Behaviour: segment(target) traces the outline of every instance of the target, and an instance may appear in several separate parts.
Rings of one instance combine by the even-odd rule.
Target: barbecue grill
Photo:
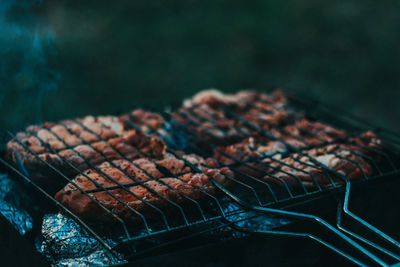
[[[212,179],[213,184],[221,194],[217,196],[209,193],[200,188],[196,188],[202,195],[201,199],[194,199],[179,192],[176,193],[187,200],[184,205],[169,199],[147,187],[145,183],[131,177],[132,182],[128,184],[121,184],[115,180],[115,186],[105,187],[98,184],[96,189],[88,190],[79,189],[85,195],[104,209],[107,214],[115,219],[112,223],[94,223],[73,213],[54,197],[54,193],[33,180],[22,162],[16,165],[0,158],[1,164],[10,175],[19,180],[25,189],[35,188],[30,194],[45,213],[59,209],[81,227],[106,250],[109,256],[114,258],[114,262],[124,262],[169,248],[178,243],[188,244],[189,240],[222,240],[254,233],[262,235],[278,235],[312,239],[358,265],[370,264],[385,265],[400,261],[399,251],[400,243],[358,216],[349,209],[350,195],[354,186],[372,183],[376,180],[390,179],[399,175],[400,170],[399,161],[400,136],[393,132],[372,126],[368,123],[336,109],[311,100],[290,96],[290,104],[294,109],[303,111],[310,120],[320,121],[341,129],[345,129],[348,134],[345,138],[326,140],[311,132],[305,133],[320,141],[317,145],[309,143],[304,139],[289,132],[284,132],[304,145],[301,148],[294,146],[272,133],[261,128],[227,107],[219,107],[219,111],[228,117],[241,123],[244,128],[236,128],[238,134],[246,138],[251,138],[245,128],[255,132],[262,137],[282,143],[288,151],[265,154],[259,158],[250,156],[245,161],[225,153],[219,146],[196,135],[192,128],[200,129],[210,137],[224,145],[229,145],[225,139],[215,135],[216,131],[226,131],[217,124],[220,119],[217,113],[211,113],[199,106],[187,111],[177,111],[173,108],[163,110],[164,124],[160,131],[130,113],[125,122],[131,128],[162,139],[167,145],[167,152],[181,160],[196,173],[203,173],[202,169],[185,159],[178,151],[193,153],[206,157],[210,155],[210,151],[218,151],[234,163],[224,164],[235,173],[235,177],[228,177],[232,186],[226,187]],[[355,154],[370,163],[373,169],[373,175],[367,175],[359,164],[353,160],[342,155],[334,154],[339,158],[352,164],[362,172],[363,178],[355,181],[303,152],[310,149],[321,147],[331,144],[348,144],[369,150],[379,156],[379,161],[372,157],[349,150],[349,155]],[[159,208],[139,197],[135,196],[154,211],[154,218],[150,218],[131,208],[114,193],[116,189],[128,191],[130,186],[141,185],[169,204],[164,208]],[[121,218],[90,195],[98,192],[103,192],[129,208],[137,216],[137,222],[133,224]],[[302,180],[295,175],[288,173],[293,178],[289,182],[273,175],[265,169],[275,167],[268,162],[275,162],[309,175],[312,179],[311,185],[305,186]],[[292,152],[303,156],[295,161],[317,170],[329,178],[329,182],[322,183],[306,170],[301,170],[280,160],[274,155],[281,154],[288,157]],[[9,137],[14,139],[40,161],[66,184],[71,183],[78,187],[70,176],[51,164],[43,160],[13,133],[9,132]],[[352,138],[367,130],[371,130],[377,134],[382,141],[382,149],[369,148],[354,142]],[[318,211],[313,210],[309,207],[330,200],[331,209],[338,211],[333,223],[323,219]],[[296,222],[310,222],[320,226],[323,231],[316,233],[290,231],[290,225]],[[34,132],[29,133],[40,140],[51,152],[59,156],[64,162],[78,173],[90,179],[86,174],[60,155],[58,150],[51,147]],[[342,223],[343,217],[360,225],[369,233],[360,234],[346,228]],[[65,127],[72,134],[101,154],[104,160],[117,167],[107,156],[72,131]],[[102,141],[106,140],[77,120],[73,121]],[[90,167],[96,169],[109,179],[114,179],[79,155]],[[48,127],[47,129],[69,149],[68,144]],[[269,180],[259,178],[254,172],[264,176],[269,176]],[[176,115],[189,123],[185,124],[176,119]],[[272,129],[281,129],[272,123],[268,127]],[[146,173],[152,181],[157,179],[150,174]],[[185,182],[177,176],[169,173],[170,176]],[[130,160],[117,151],[123,159]],[[147,126],[145,131],[138,124]],[[260,114],[268,112],[259,109]],[[170,190],[176,190],[165,183]],[[269,226],[262,225],[268,222]]]

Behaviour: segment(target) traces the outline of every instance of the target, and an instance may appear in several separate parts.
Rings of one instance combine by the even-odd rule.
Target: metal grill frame
[[[316,220],[331,229],[330,225],[327,225],[317,217],[298,213],[293,213],[281,210],[272,209],[269,207],[279,206],[278,204],[294,202],[320,194],[333,191],[340,188],[345,190],[345,195],[343,205],[343,210],[345,214],[349,215],[356,220],[362,223],[366,227],[371,229],[370,225],[359,218],[348,210],[348,202],[351,182],[344,176],[332,169],[317,161],[303,152],[310,147],[299,149],[288,144],[283,140],[248,122],[244,121],[244,119],[228,110],[224,109],[222,112],[231,116],[266,137],[281,142],[292,151],[309,158],[315,165],[297,160],[302,164],[307,164],[311,167],[321,170],[329,177],[331,184],[331,188],[323,188],[313,176],[314,175],[310,174],[317,189],[312,192],[308,192],[308,190],[303,184],[299,177],[294,177],[305,192],[296,196],[292,194],[285,180],[280,179],[284,187],[288,192],[290,198],[278,200],[267,181],[263,181],[259,178],[253,177],[242,172],[238,174],[244,175],[250,179],[258,182],[266,186],[272,194],[273,201],[269,203],[262,203],[258,201],[258,205],[250,205],[221,185],[214,181],[214,185],[226,194],[233,202],[244,208],[236,211],[240,213],[249,210],[279,214],[283,216]],[[100,153],[104,160],[109,162],[132,179],[132,184],[120,184],[111,177],[99,169],[78,153],[81,158],[92,168],[96,168],[100,173],[118,185],[111,188],[105,188],[98,184],[62,157],[59,152],[41,140],[33,131],[29,133],[39,139],[42,143],[69,165],[97,185],[102,190],[120,202],[133,212],[137,214],[142,220],[147,234],[140,236],[131,236],[125,222],[100,203],[97,203],[108,213],[117,219],[122,226],[126,235],[124,242],[128,243],[137,240],[183,228],[192,226],[216,220],[223,220],[231,214],[224,213],[220,199],[205,192],[206,196],[215,202],[220,211],[220,215],[209,218],[205,218],[204,213],[199,202],[186,196],[187,200],[193,202],[199,209],[204,220],[198,222],[190,223],[186,217],[182,207],[178,204],[162,196],[158,196],[177,208],[183,216],[185,224],[178,227],[170,227],[165,216],[160,208],[152,207],[161,214],[166,227],[162,231],[152,232],[147,224],[145,216],[139,212],[134,210],[121,200],[116,197],[111,191],[115,189],[123,189],[130,194],[134,194],[127,188],[133,185],[141,185],[151,191],[144,183],[132,177],[123,170],[117,166],[100,151],[94,148],[91,144],[87,142],[74,132],[69,129],[66,125],[61,125],[70,133],[74,135],[82,141],[82,143],[90,146],[99,153]],[[39,191],[54,202],[64,211],[82,225],[90,233],[97,239],[108,249],[113,251],[90,226],[77,216],[76,216],[39,186],[33,182],[30,178],[19,171],[0,158],[2,164],[8,165],[6,167],[12,168],[28,181],[37,187]],[[380,154],[386,159],[393,168],[390,172],[383,172],[378,168],[379,164],[374,162],[373,159],[365,155],[361,155],[373,163],[374,167],[378,172],[374,177],[368,177],[364,174],[364,180],[379,178],[400,173],[400,169],[395,166],[389,155],[382,151],[375,151]],[[98,191],[90,191],[86,192],[73,183],[73,178],[68,177],[45,161],[42,160],[45,164],[63,177],[67,181],[73,184],[84,194],[96,202],[99,202],[88,195]],[[173,149],[171,149],[172,144],[168,144],[171,146],[166,150],[176,157],[182,160],[196,172],[203,172],[182,157]],[[353,261],[359,263],[356,259],[337,249],[331,245],[314,236],[312,238],[325,245]],[[347,239],[347,237],[342,237],[352,244],[376,262],[379,262],[379,259],[375,259],[367,250],[352,241]],[[374,128],[379,133],[383,132],[390,136],[389,141],[395,143],[400,136],[390,132],[387,132],[379,128]],[[132,127],[137,130],[142,130],[134,121],[140,121],[140,118],[135,118],[130,114],[132,120],[125,121]],[[227,178],[250,189],[254,194],[256,199],[259,199],[254,189],[250,186],[232,177]],[[77,120],[72,120],[86,130],[96,135],[99,141],[106,141],[98,135]],[[147,125],[150,129],[149,134],[157,135],[168,143],[168,139],[158,132]],[[330,175],[335,175],[335,177],[340,177],[345,182],[345,186],[336,184]],[[347,140],[337,140],[329,142],[325,140],[321,140],[321,146],[337,142],[351,142],[348,138]],[[64,143],[67,149],[72,149],[69,145],[49,128],[45,128],[54,135],[59,140]],[[226,166],[235,170],[235,165],[245,165],[249,166],[247,162],[242,162],[233,158],[237,163]],[[18,143],[23,146],[35,156],[40,159],[37,154],[32,151],[25,145],[17,139]],[[152,179],[157,179],[149,174],[143,169],[136,165],[130,160],[129,160],[134,166],[143,171]],[[343,229],[343,231],[348,231],[348,235],[355,234],[342,227],[338,222],[338,227]],[[235,224],[235,222],[225,221],[223,226]],[[372,229],[380,235],[384,234],[375,228]],[[124,158],[122,153],[113,147],[114,150]],[[261,170],[267,175],[272,176],[270,173],[266,173],[265,170]],[[166,117],[170,117],[171,114],[165,113]],[[219,149],[215,146],[212,146],[211,149]],[[338,215],[338,221],[340,222],[341,215]],[[268,158],[275,160],[269,154]],[[11,133],[9,133],[11,137],[16,137]],[[358,237],[352,236],[360,240],[362,237]],[[261,158],[256,161],[261,161],[265,158]],[[336,229],[333,231],[340,235]],[[150,203],[147,204],[150,206],[155,206]],[[358,167],[362,172],[362,169],[359,165]],[[141,124],[146,124],[142,120]],[[147,200],[142,200],[145,204]],[[365,239],[365,243],[370,241]],[[367,125],[368,129],[372,126]],[[293,101],[298,98],[292,98]],[[272,124],[271,127],[277,127]],[[170,187],[171,191],[175,189]],[[292,135],[290,132],[286,134]],[[152,193],[158,194],[156,191]],[[185,130],[187,128],[181,127]],[[314,148],[318,146],[311,146]]]

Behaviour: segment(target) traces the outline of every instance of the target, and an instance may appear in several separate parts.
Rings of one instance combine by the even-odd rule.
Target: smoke
[[[46,23],[46,19],[38,11],[42,3],[38,0],[23,1],[15,0],[1,0],[0,5],[0,116],[0,130],[17,128],[28,122],[37,122],[43,120],[44,103],[46,99],[52,96],[57,89],[57,83],[60,78],[60,74],[54,70],[51,65],[51,61],[55,59],[56,53],[54,48],[55,34]]]

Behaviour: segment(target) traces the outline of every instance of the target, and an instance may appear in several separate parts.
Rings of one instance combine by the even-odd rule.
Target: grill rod
[[[87,231],[108,251],[114,256],[117,258],[122,260],[120,256],[116,253],[112,247],[108,244],[95,232],[91,229],[91,227],[82,220],[58,201],[54,198],[38,185],[34,182],[26,175],[22,172],[14,167],[6,161],[4,160],[0,157],[0,163],[1,163],[8,168],[19,175],[20,176],[27,182],[33,186],[33,187],[39,191],[47,198],[51,200],[54,204],[65,212],[70,216]]]
[[[346,188],[347,189],[350,191],[350,182],[347,188],[347,185]],[[344,203],[343,205],[345,205]],[[340,202],[340,204],[341,204],[341,203]]]
[[[362,237],[344,228],[338,220],[337,224],[338,228],[344,232],[345,232],[352,235],[353,237],[363,241],[365,243],[369,244],[369,245],[374,247],[384,253],[395,259],[400,261],[400,257],[389,251],[370,241],[369,241]],[[345,197],[344,208],[347,208],[350,191],[350,184],[348,184],[345,192],[346,196]],[[391,241],[393,241],[393,244],[396,245],[395,240],[391,240],[391,238],[384,233],[379,230],[375,228],[374,231],[375,231],[386,238]],[[202,120],[208,122],[208,120],[201,115],[193,111],[191,112],[204,119]],[[202,109],[202,111],[215,118],[215,117],[203,108],[199,107],[196,108]],[[215,123],[216,122],[210,122],[214,127],[220,129]],[[246,136],[246,133],[243,133],[239,126],[238,131],[239,129],[240,133]],[[391,160],[390,162],[393,168],[395,168],[392,162]],[[297,137],[300,141],[305,142],[298,137]],[[357,216],[354,214],[352,214],[352,218],[353,217]],[[349,214],[351,213],[348,209],[347,213]],[[312,134],[312,136],[317,138],[318,137]],[[363,225],[367,228],[369,226]],[[322,138],[321,141],[325,141]],[[290,135],[294,137],[296,136]],[[208,133],[210,133],[209,130]],[[215,137],[214,134],[213,137]],[[286,133],[289,134],[291,133]]]
[[[327,222],[321,218],[317,216],[309,214],[288,211],[275,209],[256,206],[250,204],[238,198],[224,187],[217,182],[213,181],[214,185],[222,191],[229,197],[238,204],[247,209],[258,212],[269,214],[276,214],[290,218],[303,219],[316,222],[324,227],[364,254],[365,255],[381,266],[386,266],[388,265],[375,255],[353,240],[335,228]],[[302,233],[276,232],[276,234],[291,235],[296,236],[307,237],[317,241],[350,260],[359,265],[363,266],[367,265],[357,260],[350,255],[336,248],[332,245],[313,235],[309,233]],[[258,230],[251,230],[256,233],[258,232],[263,233]]]
[[[389,256],[398,261],[400,261],[400,257],[399,256],[384,248],[375,243],[374,243],[363,237],[343,227],[341,221],[342,223],[342,203],[340,200],[338,204],[337,219],[337,228],[342,231],[346,233],[356,239],[376,249]]]
[[[330,249],[340,255],[346,258],[352,262],[358,265],[362,266],[366,266],[366,264],[353,257],[341,250],[324,240],[312,234],[308,233],[291,232],[287,231],[266,230],[262,229],[246,228],[241,226],[237,226],[234,222],[231,226],[231,227],[240,232],[260,234],[267,235],[273,235],[293,237],[302,238],[308,238],[317,242]]]
[[[370,225],[372,231],[375,231],[376,233],[382,235],[384,239],[385,238],[390,240],[391,238],[374,227]],[[347,206],[343,207],[346,209],[347,207],[349,196],[350,189],[347,191],[346,190],[345,201],[346,199],[345,205]],[[351,212],[352,218],[353,216],[356,221],[358,219],[357,223],[358,221],[363,219],[357,217],[356,219],[356,215],[352,213]],[[347,182],[347,178],[346,177],[340,177],[343,179]],[[368,224],[363,224],[364,227],[368,227],[369,228]],[[330,168],[329,169],[335,173],[338,173]],[[298,151],[300,151],[296,148],[292,149]],[[368,243],[373,244],[377,245],[375,243],[370,242]],[[345,188],[351,189],[350,188],[349,186]],[[284,143],[286,143],[282,140],[283,141],[279,140],[280,141]],[[350,215],[350,210],[349,212],[347,208],[347,210]],[[256,129],[259,131],[261,130]],[[306,156],[309,158],[311,157]],[[203,111],[205,111],[204,108]],[[239,118],[240,120],[242,119],[240,118]],[[301,153],[301,154],[305,155],[302,153]],[[390,163],[392,163],[391,160]],[[396,242],[395,239],[394,242]],[[200,114],[195,114],[198,115]],[[210,115],[209,113],[208,115]],[[390,254],[389,256],[391,256]],[[393,164],[392,165],[393,167]]]
[[[376,263],[382,266],[388,265],[378,257],[346,235],[341,232],[337,229],[318,216],[307,214],[274,209],[257,206],[252,205],[248,203],[237,197],[216,181],[212,180],[213,184],[239,205],[249,210],[255,211],[255,212],[279,214],[279,215],[294,218],[300,219],[304,219],[316,222],[321,225],[358,250]],[[366,265],[357,260],[354,261],[354,257],[346,253],[341,251],[332,245],[318,238],[318,242],[325,245],[329,248],[350,260],[356,264],[361,265]],[[299,233],[298,232],[299,236],[308,237],[314,240],[316,240],[314,235],[306,233]],[[166,139],[149,125],[142,121],[139,122],[145,124],[156,134],[165,140]],[[136,125],[129,119],[128,123],[132,125]],[[202,172],[197,167],[193,166],[193,168],[198,169],[195,171]],[[344,179],[348,179],[345,176]],[[136,126],[135,128],[140,128]],[[141,120],[137,118],[135,119]],[[326,168],[330,168],[326,166]]]
[[[225,112],[230,114],[241,121],[246,125],[254,129],[265,136],[276,140],[282,143],[292,150],[301,155],[307,157],[316,164],[323,166],[326,169],[342,179],[346,182],[346,188],[343,209],[344,212],[353,219],[379,236],[398,248],[400,248],[400,243],[391,237],[387,235],[352,212],[348,209],[348,205],[350,193],[350,182],[347,177],[341,174],[335,170],[324,164],[305,154],[299,149],[289,144],[283,140],[267,132],[256,125],[247,121],[242,117],[228,110],[224,109]]]
[[[346,180],[346,184],[345,197],[343,203],[342,209],[344,213],[357,222],[366,228],[367,228],[382,239],[385,240],[392,245],[399,251],[400,247],[400,242],[394,239],[375,227],[364,220],[349,210],[348,206],[350,195],[350,189],[351,183]],[[387,132],[391,135],[396,137],[400,137],[400,134],[378,127],[376,127],[369,123],[355,116],[334,107],[332,107],[315,100],[308,100],[314,105],[315,105],[314,109],[321,107],[328,110],[332,110],[343,114],[347,117],[349,117],[354,120],[359,121],[378,132]],[[341,224],[341,215],[338,210],[338,217],[337,221],[338,227],[342,230],[346,232],[352,233],[353,237],[362,240],[363,238],[348,230],[344,228]],[[387,254],[386,252],[382,251],[388,255],[395,258],[400,261],[400,256],[391,253]],[[306,102],[299,100],[299,98],[295,98],[294,100],[302,103],[307,104]],[[379,246],[374,243],[376,249],[380,250]],[[392,160],[390,162],[393,168]]]
[[[300,218],[305,219],[316,221],[322,225],[327,227],[333,232],[350,244],[371,258],[372,258],[382,266],[385,266],[385,263],[381,261],[381,260],[364,248],[323,220],[317,216],[305,214],[296,213],[280,210],[266,208],[249,204],[238,198],[224,187],[215,181],[211,180],[215,186],[221,190],[226,195],[236,203],[241,206],[249,210],[261,213],[265,213],[268,214],[273,213],[293,218],[300,219]],[[344,252],[333,245],[314,235],[307,233],[296,233],[277,231],[262,231],[239,228],[238,226],[234,226],[237,230],[240,229],[244,231],[256,233],[266,234],[285,235],[299,237],[304,237],[309,238],[316,241],[325,246],[344,257],[356,264],[362,266],[367,265],[347,253]],[[130,120],[126,121],[126,122],[136,129],[140,129],[135,123]],[[163,136],[153,129],[148,125],[147,125],[151,130],[151,132],[159,136],[164,139]],[[198,168],[189,163],[196,171],[201,172]],[[146,123],[140,120],[140,123],[146,124]],[[181,158],[182,161],[186,159]],[[138,120],[140,118],[135,118]]]

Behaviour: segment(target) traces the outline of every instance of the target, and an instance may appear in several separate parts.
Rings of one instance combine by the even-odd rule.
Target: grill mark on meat
[[[184,205],[191,199],[201,199],[208,193],[214,196],[217,192],[210,179],[229,187],[231,178],[237,179],[228,167],[235,165],[235,169],[268,182],[283,184],[281,180],[291,186],[315,187],[314,178],[323,188],[332,186],[329,174],[320,166],[299,153],[289,153],[283,143],[267,137],[244,124],[241,120],[233,119],[222,110],[226,109],[235,112],[245,120],[296,148],[302,149],[303,153],[353,180],[374,174],[374,169],[366,158],[378,159],[377,153],[372,153],[368,148],[380,150],[380,140],[370,131],[346,141],[348,136],[346,132],[322,123],[308,120],[300,113],[291,109],[284,94],[280,90],[269,96],[253,91],[243,91],[236,94],[223,94],[215,90],[201,92],[185,102],[182,108],[172,114],[172,118],[183,126],[193,137],[193,141],[204,150],[204,142],[211,142],[212,146],[218,145],[221,152],[215,150],[212,158],[203,158],[194,154],[176,153],[205,173],[196,173],[181,160],[166,152],[166,144],[155,136],[144,134],[155,130],[163,133],[164,120],[159,114],[136,110],[129,114],[118,117],[108,116],[95,117],[89,116],[79,119],[28,127],[26,132],[18,133],[17,137],[43,160],[51,164],[69,176],[76,175],[76,171],[66,166],[64,159],[70,162],[85,173],[76,176],[74,181],[86,191],[98,190],[89,194],[124,219],[133,220],[137,217],[128,206],[152,218],[153,211],[152,205],[159,208],[167,208],[169,200]],[[103,219],[104,211],[95,202],[75,188],[72,184],[68,184],[56,194],[56,198],[78,215],[92,219]],[[7,156],[16,163],[18,154],[34,177],[52,177],[43,163],[13,139],[7,144]],[[84,175],[87,175],[103,187],[109,188],[119,198],[127,202],[128,207],[100,189]],[[132,130],[132,124],[126,121],[131,121],[142,130]],[[333,175],[332,179],[337,183],[342,183],[341,179]],[[126,185],[128,190],[121,188],[118,184]],[[42,144],[40,138],[52,148]],[[60,137],[54,137],[53,132]],[[53,153],[53,149],[60,154]]]
[[[63,172],[67,177],[76,174],[76,170],[67,165],[64,160],[68,161],[80,170],[84,170],[88,168],[90,164],[97,165],[105,160],[99,152],[103,153],[108,159],[112,160],[121,158],[121,154],[130,160],[146,156],[158,158],[162,158],[165,153],[166,145],[160,139],[154,136],[146,135],[139,131],[124,128],[123,124],[120,117],[106,116],[96,117],[88,116],[81,119],[61,121],[60,123],[45,123],[40,126],[31,126],[27,128],[25,132],[18,133],[15,138],[8,142],[6,157],[16,164],[18,155],[34,180],[45,183],[52,183],[50,176],[54,176],[54,174],[41,159],[47,162]],[[158,114],[152,115],[148,112],[141,110],[137,110],[132,112],[139,116],[144,116],[143,121],[148,118],[153,125],[162,125],[162,122],[155,124],[155,119],[161,119]],[[30,150],[39,155],[37,157],[29,151]],[[119,154],[114,150],[118,148]],[[23,145],[19,144],[17,138]]]
[[[304,151],[305,156],[298,153],[293,153],[285,158],[278,154],[270,158],[264,159],[263,162],[278,169],[278,171],[266,168],[271,174],[286,181],[289,184],[294,185],[298,182],[293,179],[293,175],[299,177],[306,186],[311,187],[315,187],[313,178],[323,187],[328,187],[332,186],[330,178],[337,184],[344,184],[343,180],[332,173],[328,172],[321,166],[311,161],[311,157],[320,163],[332,169],[351,180],[356,180],[370,176],[374,173],[373,167],[364,156],[371,156],[377,159],[377,155],[370,152],[367,148],[378,148],[379,142],[375,135],[369,131],[360,136],[352,138],[349,143],[343,143],[328,145]],[[273,181],[269,177],[263,177],[268,180]]]
[[[276,129],[271,130],[272,135],[282,140],[283,142],[275,140],[271,138],[263,136],[246,138],[239,142],[228,146],[219,146],[217,150],[214,150],[214,158],[227,165],[232,164],[236,161],[241,161],[256,160],[266,155],[273,155],[277,153],[283,153],[288,151],[287,144],[296,148],[301,149],[307,148],[309,145],[314,147],[332,142],[340,142],[347,136],[345,132],[319,122],[312,122],[304,118],[301,120],[296,122],[292,125],[285,126],[282,130]]]
[[[263,158],[260,148],[253,144],[246,144],[242,143],[226,147],[219,147],[219,151],[215,151],[214,158],[220,164],[234,167],[241,172],[254,177],[262,177],[267,180],[276,183],[280,179],[292,186],[300,186],[302,182],[306,187],[315,188],[314,179],[323,187],[327,187],[332,186],[332,178],[336,184],[342,184],[343,180],[331,175],[327,174],[324,169],[316,165],[307,158],[295,153],[282,158],[282,153],[278,152],[274,149],[277,153],[273,159],[268,158],[262,162],[258,162]],[[373,133],[367,132],[358,137],[350,139],[348,143],[342,143],[324,146],[304,152],[323,164],[333,169],[352,180],[362,179],[364,176],[371,176],[375,171],[366,156],[375,160],[379,160],[379,156],[362,147],[379,149],[379,141]],[[281,143],[277,142],[270,142],[267,146],[277,145],[281,148]],[[273,149],[267,149],[270,153]],[[252,145],[252,149],[248,148]],[[264,176],[267,172],[268,176]]]
[[[164,199],[159,197],[155,192],[164,197],[178,204],[184,205],[189,201],[185,196],[191,199],[196,200],[206,197],[205,192],[214,195],[216,194],[216,189],[211,182],[211,178],[225,186],[229,183],[226,178],[233,175],[228,168],[214,169],[204,169],[204,173],[194,173],[189,169],[181,168],[181,160],[175,159],[177,168],[186,171],[174,177],[170,177],[166,176],[159,171],[151,160],[142,158],[134,161],[134,163],[151,172],[153,177],[148,176],[129,162],[124,160],[117,160],[112,162],[144,184],[131,186],[128,188],[133,194],[121,188],[112,189],[113,193],[130,207],[141,213],[147,215],[150,219],[154,214],[152,207],[145,204],[143,200],[153,205],[158,208],[165,208],[170,204]],[[108,220],[112,218],[105,216],[106,214],[98,208],[94,201],[87,197],[72,184],[67,184],[64,188],[55,195],[55,198],[76,214],[89,219]],[[88,193],[95,199],[111,210],[121,218],[128,220],[136,220],[137,216],[114,198],[105,192]],[[98,166],[102,171],[110,176],[121,184],[129,184],[133,182],[132,179],[116,168],[111,166],[110,162],[105,162]],[[106,178],[102,173],[92,169],[88,169],[84,173],[103,187],[111,187],[116,185],[116,183]],[[97,189],[96,185],[80,173],[74,180],[79,187],[86,191]],[[171,167],[172,162],[172,158],[169,162]]]
[[[293,122],[298,119],[303,115],[287,106],[287,100],[282,91],[277,91],[270,95],[263,94],[255,91],[242,91],[236,94],[224,94],[215,90],[207,90],[199,93],[190,99],[185,101],[183,107],[171,114],[176,123],[185,125],[188,132],[195,136],[198,136],[217,145],[233,144],[250,136],[255,137],[261,135],[256,131],[248,127],[242,122],[227,115],[221,108],[230,110],[241,116],[247,121],[263,126],[262,128],[266,130],[271,130],[271,124],[282,127]]]

